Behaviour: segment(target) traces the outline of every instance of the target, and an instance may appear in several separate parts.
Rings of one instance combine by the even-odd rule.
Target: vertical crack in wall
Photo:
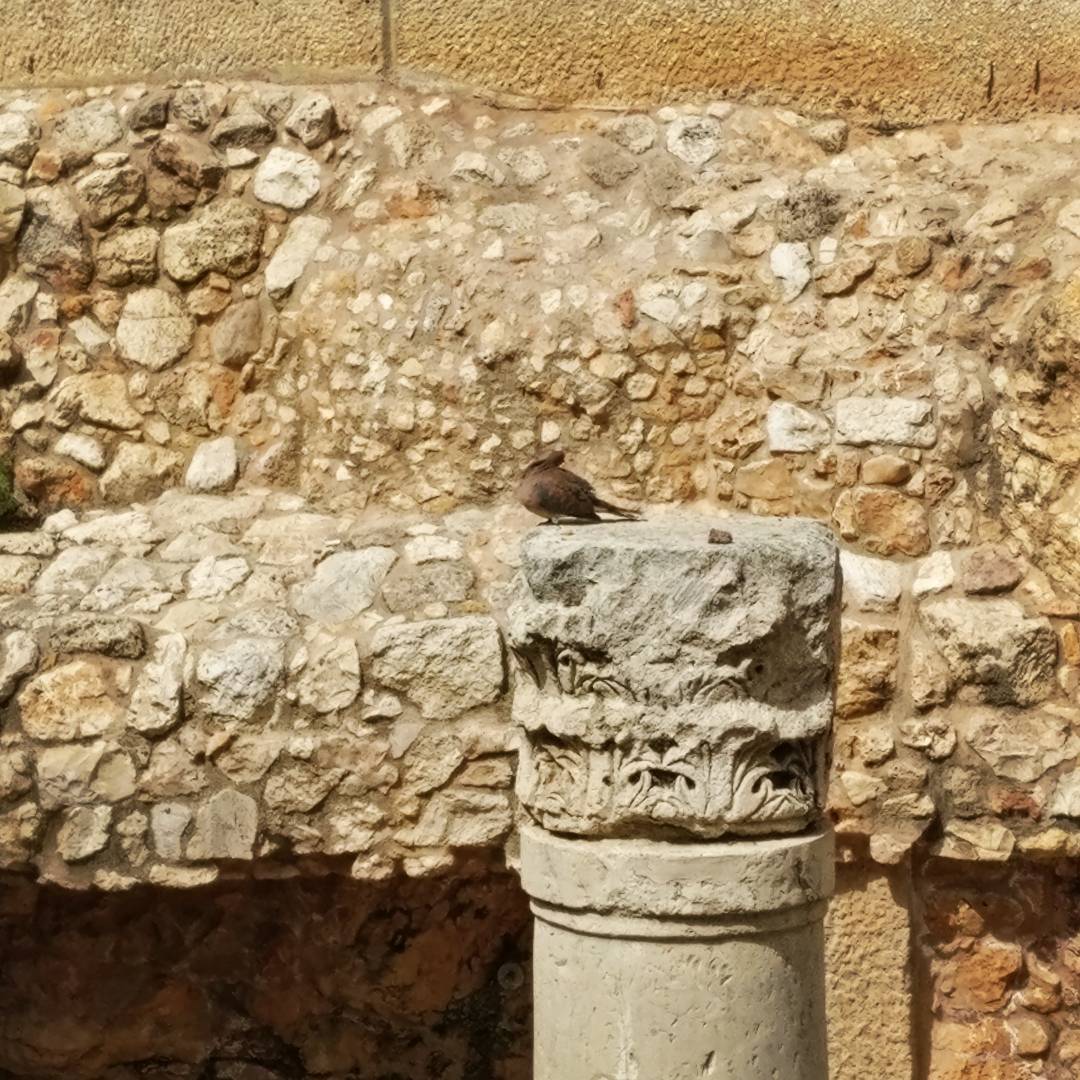
[[[392,27],[392,0],[379,0],[381,11],[381,73],[386,77],[394,71],[394,45]]]

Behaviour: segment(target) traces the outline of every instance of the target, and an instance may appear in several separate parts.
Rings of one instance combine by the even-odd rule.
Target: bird
[[[525,469],[517,490],[517,498],[532,513],[547,520],[544,524],[559,524],[562,520],[600,522],[599,510],[627,520],[639,520],[640,516],[637,512],[614,505],[601,498],[587,480],[561,467],[566,457],[564,450],[556,450],[531,462]]]

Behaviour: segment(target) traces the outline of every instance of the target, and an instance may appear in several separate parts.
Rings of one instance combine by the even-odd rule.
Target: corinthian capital
[[[519,665],[512,712],[524,735],[518,775],[518,796],[531,819],[548,830],[583,836],[717,837],[798,832],[814,824],[820,814],[833,702],[839,582],[836,547],[827,529],[809,521],[706,517],[681,514],[654,521],[537,529],[526,537],[508,616],[510,645]]]

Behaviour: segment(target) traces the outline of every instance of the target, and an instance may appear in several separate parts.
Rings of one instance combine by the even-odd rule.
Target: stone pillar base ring
[[[824,917],[828,902],[823,901],[782,912],[761,915],[753,918],[700,919],[654,918],[574,911],[532,900],[530,907],[535,917],[551,925],[585,935],[646,940],[716,940],[757,935],[800,928],[820,922]]]

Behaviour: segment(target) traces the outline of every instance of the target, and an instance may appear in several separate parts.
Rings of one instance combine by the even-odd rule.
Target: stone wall
[[[0,1076],[124,1080],[265,1080],[317,1076],[379,1080],[436,1076],[454,1080],[525,1080],[529,1075],[529,957],[530,915],[507,872],[479,865],[454,877],[376,886],[337,877],[221,884],[196,892],[138,890],[119,897],[25,886],[2,891],[0,942],[5,959],[0,976]]]
[[[8,4],[4,55],[0,57],[0,85],[79,85],[116,79],[204,76],[332,80],[382,71],[407,82],[459,81],[487,93],[558,104],[643,105],[730,95],[744,101],[780,102],[818,113],[853,113],[876,122],[906,124],[977,117],[1012,118],[1043,111],[1076,108],[1080,101],[1080,67],[1076,62],[1078,0],[990,0],[959,6],[946,0],[920,0],[902,5],[876,0],[797,4],[786,0],[635,0],[599,5],[577,0],[534,0],[525,18],[516,0],[298,0],[269,0],[245,7],[219,0],[170,0],[149,6],[122,0],[12,0]]]
[[[1080,121],[1056,116],[997,127],[944,126],[888,135],[786,111],[718,103],[622,114],[501,108],[463,97],[358,82],[304,89],[264,83],[0,93],[0,412],[5,430],[0,547],[0,857],[32,890],[11,885],[11,934],[27,943],[72,905],[123,955],[123,912],[253,905],[281,879],[337,876],[321,896],[432,895],[456,885],[406,881],[454,871],[513,840],[513,759],[499,614],[529,516],[509,496],[524,461],[557,444],[606,492],[660,519],[676,507],[814,517],[844,538],[845,614],[830,803],[846,867],[831,947],[835,1076],[1066,1077],[1075,1054],[1070,875],[1080,846],[1075,702],[1080,666],[1072,378],[1080,339],[1080,206],[1071,180]],[[230,1007],[217,1012],[194,1043],[148,1051],[154,1020],[103,1056],[78,1031],[64,1060],[40,1060],[17,1032],[0,1062],[14,1076],[90,1074],[148,1059],[244,1061],[291,1076],[299,1059],[229,1051]],[[478,983],[453,974],[441,1004],[387,1019],[393,1031],[436,1029],[468,1041],[453,1003],[470,1000]],[[302,1068],[333,1075],[357,1067],[329,1033]],[[17,978],[49,984],[50,951],[42,946]],[[521,896],[501,877],[494,921],[501,926]],[[364,975],[353,971],[357,1014],[378,1014]],[[882,1014],[895,1019],[896,1040],[866,1040]],[[411,1079],[431,1067],[418,1057],[396,1067]],[[306,1054],[299,1020],[281,1039]],[[14,1011],[34,1031],[45,1015]],[[200,975],[198,995],[225,993]]]

